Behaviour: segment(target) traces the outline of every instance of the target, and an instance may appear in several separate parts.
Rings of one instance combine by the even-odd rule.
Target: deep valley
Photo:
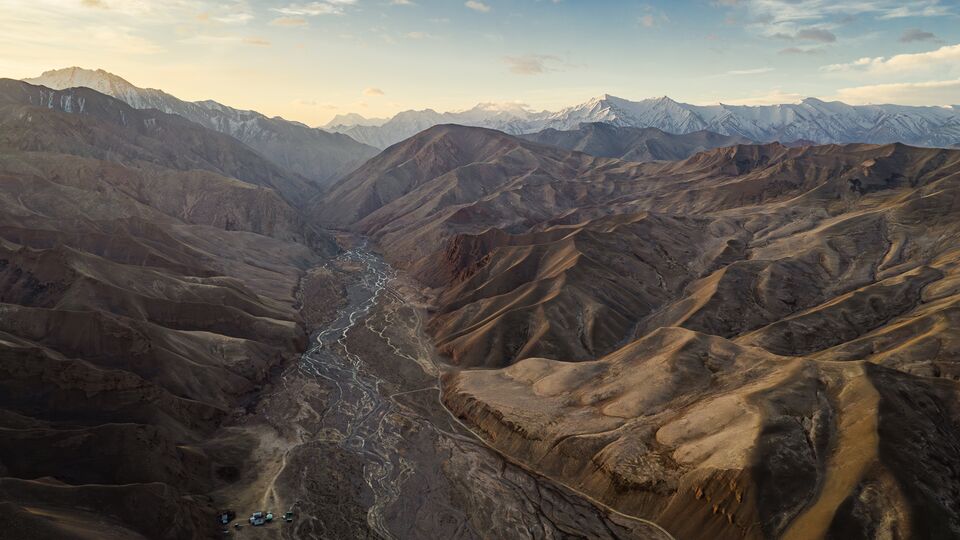
[[[430,125],[380,151],[348,137],[211,102],[185,102],[157,90],[139,89],[108,73],[67,70],[45,74],[63,89],[0,78],[0,506],[6,519],[0,538],[454,538],[755,539],[778,538],[954,538],[960,531],[960,150],[891,143],[812,144],[687,129],[674,133],[610,121],[519,133],[453,124]],[[261,509],[278,518],[254,527],[246,518]],[[216,520],[222,509],[236,513],[225,526]]]

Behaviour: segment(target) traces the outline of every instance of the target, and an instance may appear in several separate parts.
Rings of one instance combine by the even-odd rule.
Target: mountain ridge
[[[138,108],[150,107],[177,114],[243,141],[281,165],[323,185],[346,175],[381,150],[435,125],[452,124],[495,129],[513,135],[529,134],[549,129],[564,131],[577,130],[582,123],[604,122],[618,127],[651,128],[682,135],[704,130],[759,142],[863,143],[880,144],[899,142],[916,146],[952,147],[960,143],[960,107],[909,106],[892,104],[854,105],[808,97],[797,103],[752,106],[724,104],[698,105],[682,103],[665,96],[634,101],[607,94],[555,111],[535,111],[516,103],[481,103],[463,111],[439,112],[432,108],[402,111],[389,118],[366,118],[356,113],[339,114],[322,128],[311,128],[301,123],[228,107],[212,100],[185,102],[160,90],[139,88],[110,72],[73,67],[48,71],[36,78],[25,80],[59,89],[74,86],[87,86],[121,99]],[[297,147],[296,140],[309,139],[309,150]],[[337,134],[348,136],[349,140],[331,138]],[[337,149],[317,153],[326,146]]]
[[[175,115],[152,109],[136,109],[120,100],[84,87],[58,90],[0,78],[0,429],[0,501],[6,520],[3,538],[218,538],[211,493],[228,484],[247,459],[253,440],[226,427],[278,367],[297,358],[308,342],[299,288],[306,271],[337,250],[336,244],[290,203],[316,192],[316,187],[273,163],[238,140]]]
[[[212,100],[187,102],[158,89],[136,87],[121,77],[105,71],[73,67],[48,71],[37,77],[24,80],[29,83],[46,86],[55,90],[62,90],[74,87],[86,87],[116,98],[137,109],[155,109],[172,114],[176,114],[205,127],[228,135],[246,144],[283,168],[300,175],[322,187],[348,173],[377,153],[376,149],[358,142],[347,136],[309,127],[302,123],[264,115],[254,111],[236,109]]]
[[[799,103],[756,106],[719,104],[715,105],[693,105],[678,102],[666,96],[636,101],[605,94],[582,103],[553,112],[523,111],[519,113],[501,110],[489,115],[478,114],[479,106],[467,111],[440,113],[431,109],[401,112],[380,126],[336,126],[331,128],[373,146],[385,148],[409,137],[433,124],[451,123],[496,129],[514,135],[527,134],[547,129],[574,130],[582,123],[603,122],[622,127],[657,128],[670,133],[683,134],[704,130],[760,142],[808,140],[818,144],[861,142],[875,144],[901,142],[918,146],[949,147],[960,142],[960,108],[889,105],[848,105],[838,101],[830,102],[808,97]]]
[[[327,205],[338,208],[344,226],[372,237],[388,259],[420,281],[432,299],[424,329],[453,368],[442,377],[443,403],[494,447],[551,478],[557,478],[623,513],[653,520],[678,538],[871,538],[886,530],[891,537],[946,538],[960,534],[960,480],[953,466],[960,439],[958,410],[960,271],[959,251],[960,150],[912,147],[901,143],[788,146],[776,142],[722,147],[670,162],[628,162],[540,145],[488,129],[442,125],[392,147],[336,186]]]
[[[83,155],[93,158],[158,163],[183,170],[204,169],[247,182],[274,189],[289,201],[294,202],[313,196],[319,189],[305,178],[281,168],[235,138],[190,121],[182,116],[153,109],[137,109],[120,100],[86,87],[55,90],[11,79],[0,79],[0,105],[20,109],[19,114],[9,114],[5,119],[0,137],[26,151],[50,151]],[[56,136],[49,136],[42,129],[54,124],[58,125]],[[85,118],[96,118],[99,122],[86,122]]]
[[[535,133],[519,135],[519,138],[538,143],[582,152],[599,157],[615,158],[627,161],[653,161],[664,160],[668,161],[684,159],[699,152],[715,148],[740,144],[750,144],[754,142],[740,136],[725,136],[706,130],[696,131],[680,135],[669,133],[654,127],[643,128],[621,127],[602,122],[580,123],[577,129],[563,131],[550,128]]]

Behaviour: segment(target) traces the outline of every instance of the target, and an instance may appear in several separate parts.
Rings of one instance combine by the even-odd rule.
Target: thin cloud
[[[839,89],[835,98],[851,104],[870,104],[893,103],[908,105],[939,105],[944,106],[960,103],[960,79],[955,80],[929,81],[910,83],[895,83],[859,86]]]
[[[287,6],[279,8],[274,8],[274,11],[290,16],[310,16],[333,15],[341,15],[344,11],[344,7],[356,4],[356,0],[327,0],[296,4],[291,4]]]
[[[799,103],[803,98],[801,94],[789,92],[785,92],[780,89],[774,89],[764,94],[749,97],[723,101],[724,104],[733,105],[748,105],[752,106],[763,105],[769,105],[789,103]]]
[[[377,97],[385,95],[384,91],[378,88],[372,87],[363,90],[362,93],[363,95],[373,97]]]
[[[803,28],[813,26],[829,31],[836,24],[851,20],[855,17],[872,17],[876,19],[894,19],[908,17],[941,17],[956,14],[956,5],[942,4],[937,0],[859,0],[855,2],[847,0],[741,0],[737,2],[713,2],[715,6],[743,12],[751,22],[748,26],[759,34],[769,37],[781,37],[782,34],[795,35]]]
[[[899,40],[900,42],[905,43],[928,41],[934,41],[937,39],[935,34],[927,31],[924,31],[918,28],[911,28],[904,31]]]
[[[638,24],[646,28],[651,28],[658,25],[661,22],[668,22],[669,20],[668,16],[662,11],[649,4],[644,4],[641,6],[646,13],[638,18]]]
[[[241,44],[260,46],[271,46],[272,44],[269,40],[255,36],[221,35],[200,34],[180,40],[180,42],[193,45],[214,46],[233,46]]]
[[[308,25],[308,21],[302,17],[283,17],[272,20],[269,24],[273,26],[292,27],[304,26]]]
[[[816,28],[807,28],[799,31],[795,34],[796,39],[810,41],[814,41],[826,43],[831,43],[836,41],[836,36],[828,30]]]
[[[203,35],[197,35],[180,40],[182,43],[194,45],[208,45],[208,46],[236,44],[242,41],[238,36]]]
[[[234,13],[236,14],[231,14],[217,17],[213,17],[213,20],[225,24],[245,24],[250,21],[254,19],[254,15],[247,13]]]
[[[822,49],[816,48],[789,47],[778,51],[778,54],[783,55],[814,55],[822,53]]]
[[[879,18],[884,19],[890,19],[914,17],[939,17],[953,14],[947,6],[940,5],[935,1],[927,1],[925,2],[914,2],[891,9],[882,14]]]
[[[889,57],[864,57],[852,62],[824,66],[820,69],[827,72],[839,72],[862,71],[874,74],[897,74],[937,70],[956,71],[960,65],[960,44],[944,46],[932,51],[917,53],[900,54]]]
[[[759,68],[739,70],[732,70],[725,73],[728,75],[750,75],[766,73],[770,72],[775,69],[771,67],[762,67],[764,68]]]
[[[327,110],[335,110],[339,109],[339,106],[334,104],[323,102],[319,102],[314,99],[306,99],[302,98],[300,99],[295,99],[292,103],[299,106],[306,107],[310,107]]]
[[[476,0],[467,0],[464,5],[468,8],[475,11],[486,13],[491,11],[491,7],[483,2]]]
[[[233,35],[219,35],[202,34],[193,36],[180,40],[181,43],[186,43],[192,45],[236,45],[240,44],[253,45],[264,47],[271,45],[270,41],[257,37],[248,37]]]
[[[779,32],[771,35],[769,37],[788,40],[813,41],[825,43],[831,43],[836,41],[836,36],[828,30],[817,28],[804,28],[792,34],[783,32]]]
[[[556,65],[561,59],[551,55],[525,55],[521,56],[507,56],[503,57],[503,61],[508,65],[510,72],[521,75],[534,75],[546,73],[552,71],[557,71]]]

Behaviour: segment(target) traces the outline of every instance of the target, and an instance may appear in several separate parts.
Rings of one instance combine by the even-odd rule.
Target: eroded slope
[[[329,240],[309,226],[277,191],[299,190],[297,181],[236,142],[174,117],[159,116],[155,124],[123,104],[84,89],[60,94],[21,83],[3,83],[6,98],[26,96],[27,103],[0,105],[0,428],[0,498],[11,534],[36,538],[188,538],[214,535],[211,501],[205,495],[235,477],[245,455],[244,441],[215,441],[216,428],[252,396],[271,370],[301,352],[306,339],[296,296],[300,276],[328,248]],[[50,99],[36,107],[28,102],[40,94]],[[74,108],[82,98],[84,112]]]
[[[484,130],[443,126],[420,134],[371,161],[364,175],[337,187],[343,219],[378,239],[386,255],[434,288],[436,310],[428,327],[441,351],[463,369],[446,375],[445,403],[501,450],[625,512],[653,519],[680,537],[950,537],[960,534],[957,391],[960,212],[960,153],[895,145],[800,146],[742,145],[705,152],[674,163],[633,164],[547,149]]]

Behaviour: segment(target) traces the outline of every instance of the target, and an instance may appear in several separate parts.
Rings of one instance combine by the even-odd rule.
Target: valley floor
[[[419,292],[362,244],[354,244],[337,259],[311,273],[304,286],[305,316],[315,329],[311,346],[297,365],[290,366],[265,393],[252,413],[224,429],[224,439],[251,435],[258,442],[250,468],[241,473],[241,479],[214,495],[217,505],[235,510],[243,527],[230,532],[237,538],[640,538],[661,539],[670,537],[654,524],[619,514],[504,459],[453,417],[439,400],[442,365],[421,329],[425,315]],[[254,528],[244,522],[256,510],[295,513],[295,521]]]

